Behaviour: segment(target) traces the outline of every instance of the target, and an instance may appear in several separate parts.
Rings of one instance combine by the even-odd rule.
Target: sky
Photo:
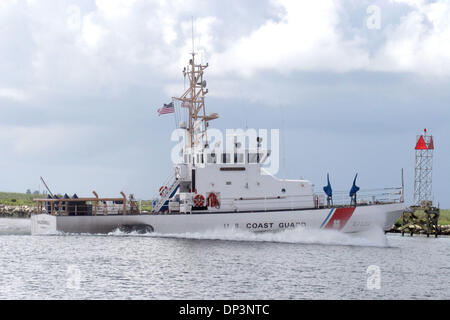
[[[450,209],[449,184],[450,173],[450,1],[394,0],[387,1],[343,0],[300,1],[294,0],[169,1],[135,0],[0,0],[0,191],[43,190],[39,177],[43,175],[53,192],[90,196],[94,189],[102,196],[118,196],[120,192],[133,193],[139,198],[151,199],[172,172],[171,151],[176,143],[170,140],[175,124],[172,115],[158,117],[157,109],[183,92],[184,82],[182,72],[192,50],[192,16],[194,20],[194,45],[200,61],[210,65],[205,74],[209,91],[206,102],[208,111],[221,114],[212,126],[222,130],[239,128],[280,129],[283,164],[278,177],[296,179],[301,177],[311,180],[319,191],[325,184],[329,172],[334,190],[349,190],[356,172],[361,189],[401,186],[401,168],[405,171],[406,200],[411,203],[413,197],[415,140],[425,127],[434,136],[433,191],[435,203]]]

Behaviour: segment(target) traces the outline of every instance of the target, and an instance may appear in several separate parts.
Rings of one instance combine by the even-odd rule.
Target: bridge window
[[[231,160],[230,154],[226,153],[225,153],[223,154],[222,155],[222,163],[231,163],[230,159]]]
[[[216,163],[217,160],[216,155],[215,153],[210,153],[212,154],[207,154],[207,162],[210,163]]]
[[[234,163],[244,163],[244,154],[236,154],[235,152],[234,157]]]
[[[258,158],[258,153],[249,153],[248,156],[248,163],[257,163],[261,161],[264,155],[263,153],[259,153],[259,157]]]

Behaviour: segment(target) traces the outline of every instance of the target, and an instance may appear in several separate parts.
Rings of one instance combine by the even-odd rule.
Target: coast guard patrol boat
[[[56,232],[75,233],[109,233],[118,229],[127,231],[150,232],[165,234],[181,234],[233,228],[252,231],[276,231],[294,228],[329,229],[352,233],[376,227],[389,230],[405,209],[404,200],[404,188],[388,188],[380,190],[360,191],[356,184],[356,176],[350,195],[346,193],[343,201],[336,198],[329,181],[323,192],[315,193],[312,182],[305,180],[286,180],[277,178],[266,171],[263,166],[271,156],[271,151],[260,147],[262,139],[257,136],[257,148],[240,150],[237,142],[231,152],[222,152],[210,147],[207,134],[209,123],[219,117],[216,113],[206,114],[205,97],[208,92],[204,78],[204,71],[209,65],[196,64],[194,52],[187,66],[182,72],[189,81],[189,86],[181,97],[174,98],[172,103],[159,110],[160,114],[173,113],[172,108],[179,106],[179,112],[184,112],[186,117],[179,125],[186,137],[182,153],[183,160],[174,166],[174,176],[161,186],[151,211],[143,212],[137,202],[123,194],[117,198],[101,198],[94,192],[95,197],[86,198],[50,196],[46,199],[36,199],[38,209],[31,219],[32,234],[51,234]]]

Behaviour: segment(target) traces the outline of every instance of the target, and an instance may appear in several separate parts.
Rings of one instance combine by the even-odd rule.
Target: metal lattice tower
[[[415,169],[414,192],[414,205],[421,206],[428,202],[428,203],[432,203],[432,171],[433,159],[434,143],[432,135],[428,135],[426,128],[423,135],[418,135],[416,140],[415,155]]]

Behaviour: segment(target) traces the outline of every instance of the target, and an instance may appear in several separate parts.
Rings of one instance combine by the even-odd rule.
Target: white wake
[[[107,235],[110,236],[127,236],[184,239],[205,240],[242,241],[265,242],[288,243],[311,244],[334,245],[357,246],[365,246],[384,247],[388,246],[386,237],[382,229],[373,229],[368,231],[355,234],[348,234],[330,230],[317,230],[296,228],[277,232],[268,232],[256,233],[244,230],[232,229],[209,231],[194,233],[172,234],[149,233],[143,234],[136,232],[127,233],[117,230]],[[5,235],[30,235],[30,219],[8,218],[0,218],[0,236]],[[55,235],[66,236],[70,236],[70,234],[59,232]],[[80,236],[80,234],[71,234],[74,235]],[[82,236],[90,236],[86,234]]]
[[[245,241],[262,242],[290,243],[309,244],[335,245],[356,246],[388,247],[387,239],[382,229],[373,229],[360,233],[348,234],[331,230],[317,230],[296,228],[277,232],[266,232],[256,233],[248,231],[236,229],[232,229],[209,231],[194,233],[172,234],[149,233],[145,234],[140,234],[136,232],[127,233],[117,230],[109,234],[109,236],[131,236],[186,239],[203,240]]]

